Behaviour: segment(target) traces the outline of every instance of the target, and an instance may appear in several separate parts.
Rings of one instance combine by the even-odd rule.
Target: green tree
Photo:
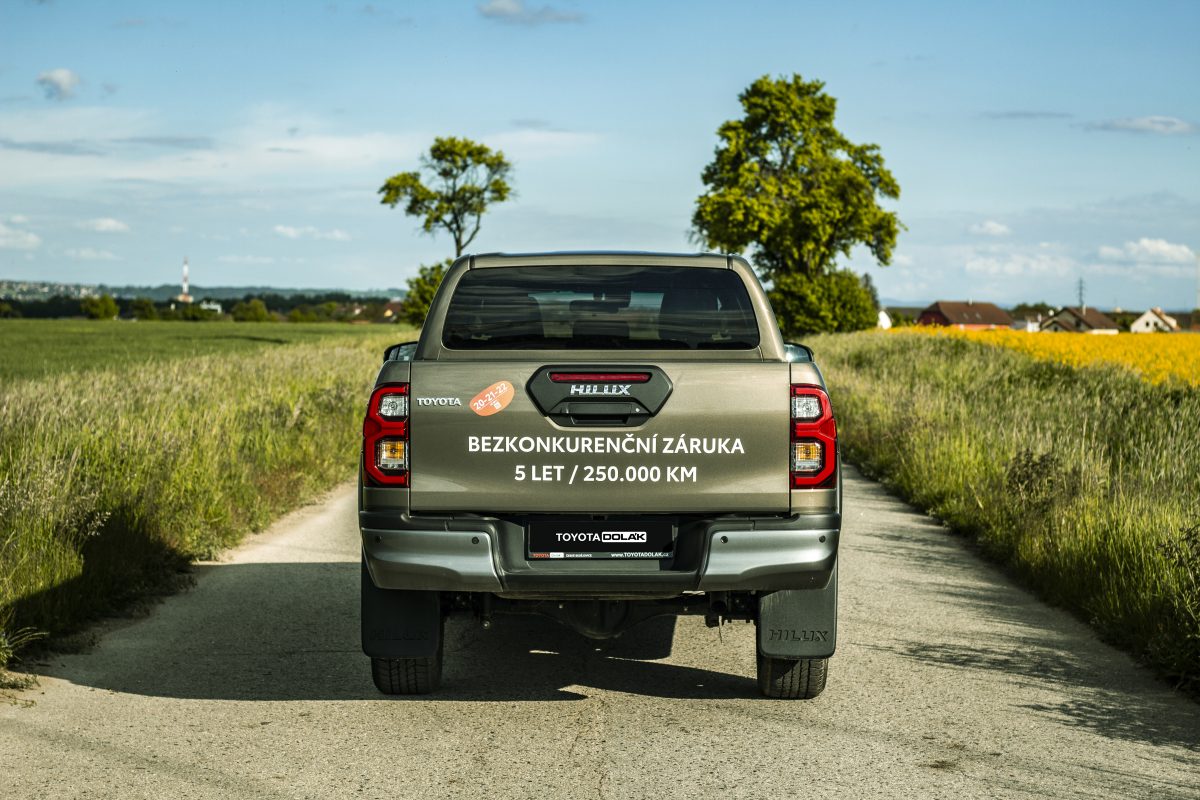
[[[420,161],[428,183],[424,182],[420,171],[398,173],[387,180],[377,192],[382,196],[381,203],[393,207],[403,201],[406,215],[422,218],[422,230],[430,234],[441,228],[454,237],[455,255],[459,257],[479,232],[482,216],[489,206],[509,199],[513,195],[508,179],[512,168],[502,152],[464,138],[439,136]]]
[[[401,304],[402,313],[407,320],[418,327],[423,325],[435,294],[453,260],[447,260],[431,265],[420,265],[417,276],[407,280],[407,293]]]
[[[21,315],[20,311],[8,302],[0,301],[0,319],[9,318],[19,318]]]
[[[157,310],[152,300],[148,298],[135,298],[130,305],[130,310],[134,318],[140,320],[157,320],[159,317]]]
[[[262,300],[257,297],[235,304],[231,312],[234,320],[241,322],[265,322],[273,320],[273,317]]]
[[[878,307],[865,276],[860,276],[848,270],[835,270],[830,273],[811,277],[795,273],[778,276],[768,294],[779,321],[784,338],[793,339],[806,334],[822,332],[848,332],[875,328],[878,324]]]
[[[83,314],[91,319],[112,319],[117,316],[119,310],[114,298],[106,294],[97,297],[93,296],[84,298],[79,305]]]
[[[178,319],[195,322],[212,321],[218,319],[220,315],[216,312],[211,310],[202,308],[197,304],[182,304],[179,314]]]
[[[814,275],[831,271],[839,254],[848,256],[855,244],[866,244],[880,264],[888,265],[901,226],[895,213],[880,208],[879,198],[898,199],[900,187],[885,165],[877,144],[854,145],[833,126],[837,100],[824,92],[824,84],[793,75],[791,79],[760,77],[739,96],[745,115],[743,119],[724,122],[717,131],[720,141],[713,160],[701,174],[707,189],[697,200],[692,225],[708,246],[727,251],[741,251],[752,246],[755,262],[768,278],[778,273],[799,272]]]
[[[1036,317],[1040,314],[1044,319],[1052,316],[1056,309],[1048,303],[1042,302],[1022,302],[1013,307],[1009,310],[1010,316],[1015,320],[1020,320],[1029,317]]]
[[[899,198],[899,185],[886,166],[877,145],[851,143],[834,125],[837,100],[824,92],[824,84],[794,75],[790,78],[761,77],[739,95],[745,117],[723,123],[718,130],[719,141],[713,161],[701,172],[706,191],[697,199],[692,221],[695,236],[711,249],[734,252],[749,250],[762,276],[775,284],[773,295],[780,298],[792,291],[803,296],[790,305],[802,306],[816,296],[851,300],[851,282],[846,277],[823,283],[820,278],[835,275],[838,256],[848,256],[855,245],[866,245],[880,265],[889,265],[901,225],[896,214],[880,207],[880,200]],[[809,318],[834,320],[832,309]],[[871,290],[855,278],[857,290]],[[852,309],[860,308],[860,298],[853,298]]]

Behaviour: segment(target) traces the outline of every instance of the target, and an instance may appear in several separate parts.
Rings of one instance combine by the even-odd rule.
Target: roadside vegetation
[[[172,583],[173,575],[191,560],[209,558],[279,515],[354,474],[363,401],[385,346],[416,337],[412,328],[325,325],[319,338],[289,325],[294,344],[266,338],[250,349],[245,342],[204,345],[193,339],[154,341],[140,325],[110,326],[135,337],[103,339],[57,361],[57,373],[15,381],[11,365],[0,388],[0,657],[39,632],[58,634]],[[11,364],[13,348],[40,360],[66,322],[41,327],[42,341],[11,346],[9,322],[0,326],[1,351]],[[93,359],[104,367],[81,372],[78,367]],[[145,347],[160,357],[137,356]],[[26,322],[19,335],[34,336]]]
[[[996,344],[1011,338],[893,333],[861,333],[810,338],[831,387],[845,456],[907,500],[975,540],[986,554],[1004,563],[1050,601],[1072,609],[1094,625],[1104,638],[1125,647],[1182,685],[1200,689],[1200,424],[1200,387],[1169,375],[1152,384],[1131,370],[1105,364],[1077,367]],[[1067,334],[1021,335],[1069,351],[1108,338]],[[1160,339],[1194,338],[1144,336],[1144,347],[1153,348]]]

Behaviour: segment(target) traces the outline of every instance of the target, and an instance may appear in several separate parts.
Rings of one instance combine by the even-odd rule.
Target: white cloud
[[[914,262],[911,257],[903,254],[894,254],[892,261],[895,266],[902,268],[912,266]]]
[[[1009,235],[1012,231],[1007,225],[993,220],[985,220],[985,221],[971,225],[969,230],[972,234],[997,237]]]
[[[278,235],[290,239],[311,239],[335,241],[348,241],[352,238],[345,231],[338,229],[323,231],[311,226],[296,227],[284,225],[275,225],[272,230]]]
[[[546,23],[568,23],[583,22],[584,15],[577,12],[563,11],[548,5],[536,9],[527,7],[522,0],[490,0],[477,6],[479,13],[485,17],[502,22],[514,24],[535,25]]]
[[[273,177],[309,181],[319,171],[344,178],[355,170],[371,176],[371,181],[414,162],[432,138],[427,132],[393,133],[330,130],[339,123],[268,106],[256,109],[242,126],[189,137],[172,136],[157,115],[148,111],[101,107],[56,106],[33,109],[0,109],[0,172],[7,186],[66,184],[73,186],[89,181],[190,181],[240,184],[249,179]],[[130,147],[128,142],[158,142],[204,140],[205,147]],[[289,136],[288,129],[301,131]]]
[[[218,257],[218,261],[222,263],[245,265],[267,265],[275,263],[275,258],[267,256],[245,255],[224,255]]]
[[[65,255],[70,258],[79,260],[100,261],[113,261],[120,260],[118,256],[109,251],[86,247],[84,248],[71,248],[64,251]]]
[[[1152,239],[1144,237],[1135,242],[1130,241],[1119,247],[1105,246],[1099,247],[1099,255],[1103,260],[1147,264],[1189,264],[1195,262],[1196,254],[1188,246],[1181,244],[1174,244],[1162,239]]]
[[[112,218],[96,218],[79,223],[79,227],[96,232],[107,233],[126,233],[130,231],[130,227],[125,223],[119,220]]]
[[[40,73],[35,81],[43,90],[47,99],[62,101],[72,97],[75,89],[81,82],[80,76],[67,68],[59,68]]]
[[[1074,274],[1078,269],[1078,263],[1068,256],[1050,253],[1013,251],[980,253],[968,258],[965,263],[965,270],[969,273],[1012,277],[1019,276],[1063,276]]]
[[[1159,115],[1115,119],[1090,124],[1086,127],[1091,130],[1113,132],[1147,133],[1162,135],[1182,135],[1198,133],[1200,129],[1196,125],[1176,117]]]
[[[0,223],[0,249],[27,250],[35,249],[41,245],[41,239],[36,234],[16,228],[10,227],[4,223]],[[18,216],[11,219],[12,222],[16,223],[23,218]]]
[[[936,248],[920,257],[923,268],[936,272],[942,264],[952,271],[968,277],[973,282],[991,277],[1000,279],[999,285],[1018,277],[1037,277],[1045,280],[1073,276],[1079,272],[1082,264],[1074,254],[1057,250],[1048,250],[1035,244],[1019,244],[982,243],[974,245],[958,245]],[[991,299],[980,294],[975,294],[977,299]]]
[[[21,225],[29,223],[29,218],[25,215],[19,214],[15,214],[17,215],[12,215],[8,218],[8,222],[15,225]]]
[[[526,128],[492,135],[485,137],[488,145],[501,150],[510,158],[521,161],[530,161],[574,153],[586,148],[599,141],[599,137],[593,133]]]
[[[1124,281],[1130,280],[1142,283],[1148,283],[1151,278],[1182,279],[1192,279],[1195,275],[1195,270],[1193,266],[1176,264],[1130,263],[1115,263],[1109,262],[1088,264],[1088,274],[1115,276]]]

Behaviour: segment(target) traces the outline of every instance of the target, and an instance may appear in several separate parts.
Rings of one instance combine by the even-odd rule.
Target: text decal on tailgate
[[[485,417],[493,415],[505,409],[511,402],[515,395],[514,388],[511,382],[502,380],[492,384],[483,390],[472,399],[469,404],[471,408],[477,415]]]

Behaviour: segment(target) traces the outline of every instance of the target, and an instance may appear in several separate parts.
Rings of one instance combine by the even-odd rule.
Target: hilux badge
[[[630,396],[631,384],[625,384],[621,385],[613,384],[571,384],[569,395],[576,396]]]

